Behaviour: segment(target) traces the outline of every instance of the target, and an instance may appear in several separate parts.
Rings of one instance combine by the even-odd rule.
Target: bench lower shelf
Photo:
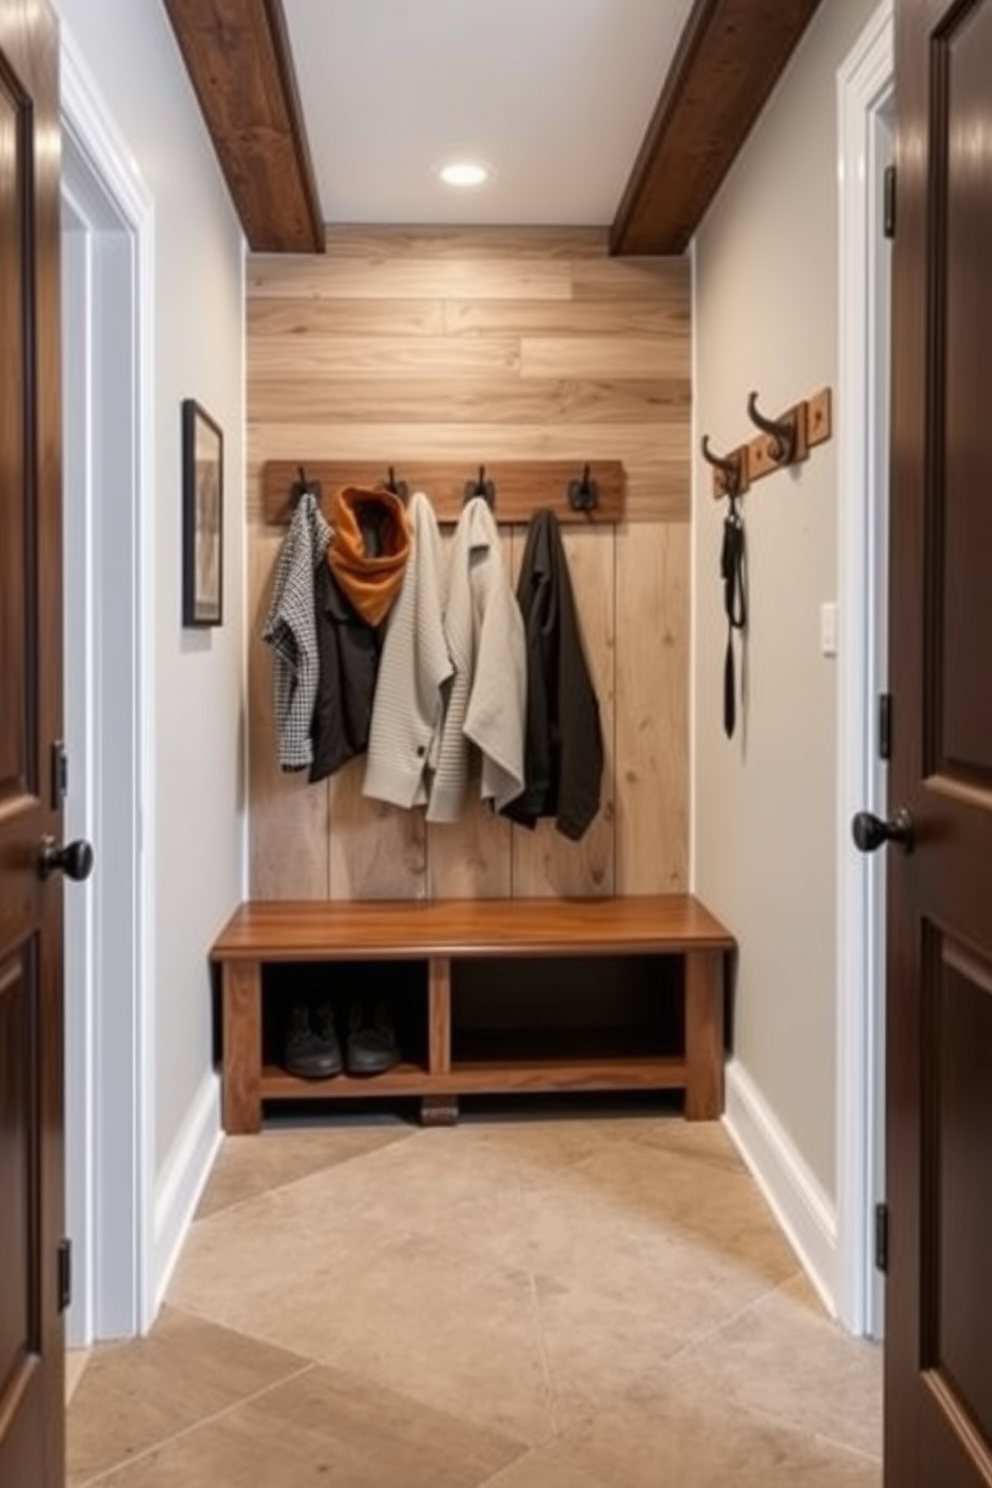
[[[517,1061],[477,1061],[457,1065],[444,1074],[404,1062],[379,1076],[359,1077],[344,1073],[321,1082],[297,1078],[277,1066],[263,1065],[260,1086],[261,1100],[275,1100],[379,1098],[397,1096],[496,1094],[507,1092],[604,1091],[683,1089],[686,1084],[686,1061],[665,1055],[654,1058],[604,1060],[573,1063],[567,1060]]]
[[[724,966],[735,941],[692,896],[669,895],[637,900],[476,902],[472,904],[244,904],[215,942],[211,955],[221,972],[223,1121],[227,1133],[258,1131],[264,1102],[416,1097],[428,1125],[456,1120],[458,1096],[548,1092],[684,1090],[686,1117],[713,1120],[723,1108]],[[362,1078],[343,1073],[324,1081],[299,1080],[270,1061],[263,1046],[263,986],[267,968],[292,963],[347,964],[378,961],[387,980],[393,962],[401,987],[409,988],[410,967],[422,970],[423,1004],[422,1052],[380,1075]],[[458,1026],[456,1002],[471,1001],[473,966],[483,1005],[493,1004],[493,967],[504,967],[507,999],[514,983],[542,981],[575,964],[577,956],[594,962],[613,991],[624,992],[624,971],[647,1009],[678,996],[679,1049],[659,1048],[660,1034],[652,1026],[468,1029]],[[578,979],[565,987],[564,1012],[580,991]]]

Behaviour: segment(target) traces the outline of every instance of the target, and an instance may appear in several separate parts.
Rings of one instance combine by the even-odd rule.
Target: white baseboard
[[[204,1080],[156,1181],[154,1208],[154,1310],[157,1314],[201,1195],[211,1172],[222,1138],[220,1118],[220,1079],[214,1071],[210,1071]]]
[[[737,1060],[731,1060],[727,1066],[724,1124],[775,1215],[802,1266],[832,1316],[837,1316],[836,1285],[838,1258],[836,1209],[753,1081]]]

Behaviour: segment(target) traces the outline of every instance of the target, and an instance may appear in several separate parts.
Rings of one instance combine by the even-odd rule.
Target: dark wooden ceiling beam
[[[682,253],[688,244],[821,0],[696,0],[615,217],[610,234],[610,252],[621,255]]]
[[[163,0],[250,248],[260,252],[324,252],[324,230],[281,0]]]

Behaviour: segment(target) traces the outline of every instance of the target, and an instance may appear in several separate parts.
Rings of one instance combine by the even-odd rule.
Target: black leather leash
[[[724,672],[724,728],[728,738],[733,737],[736,720],[736,690],[733,639],[734,630],[745,630],[747,618],[745,539],[743,522],[736,497],[732,493],[729,497],[729,510],[725,518],[721,556],[721,572],[724,588],[724,606],[728,624],[728,630]]]

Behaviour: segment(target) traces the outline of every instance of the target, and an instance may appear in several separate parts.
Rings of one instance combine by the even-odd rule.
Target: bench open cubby
[[[220,974],[223,1127],[228,1133],[259,1131],[266,1101],[417,1097],[425,1124],[455,1121],[459,1096],[524,1092],[683,1090],[686,1117],[709,1120],[722,1114],[725,967],[735,947],[732,935],[691,895],[588,900],[430,901],[411,903],[247,902],[236,911],[215,942],[210,955]],[[327,992],[343,1010],[352,996],[387,997],[394,1017],[402,1056],[399,1065],[371,1077],[343,1073],[322,1081],[300,1080],[279,1066],[279,1048],[287,1010],[301,996]]]
[[[380,962],[367,960],[288,962],[263,962],[261,969],[262,1024],[262,1087],[268,1100],[300,1099],[301,1089],[307,1098],[320,1098],[332,1090],[327,1082],[303,1081],[286,1072],[281,1063],[287,1017],[294,1004],[302,1000],[317,1002],[328,997],[334,1006],[336,1026],[341,1046],[345,1050],[351,1007],[357,1002],[371,1009],[379,999],[386,999],[395,1028],[402,1061],[388,1072],[394,1088],[423,1081],[429,1072],[428,1027],[428,963],[422,960]],[[333,1093],[374,1094],[382,1089],[381,1083],[370,1085],[369,1077],[354,1077],[344,1073],[334,1076]]]

